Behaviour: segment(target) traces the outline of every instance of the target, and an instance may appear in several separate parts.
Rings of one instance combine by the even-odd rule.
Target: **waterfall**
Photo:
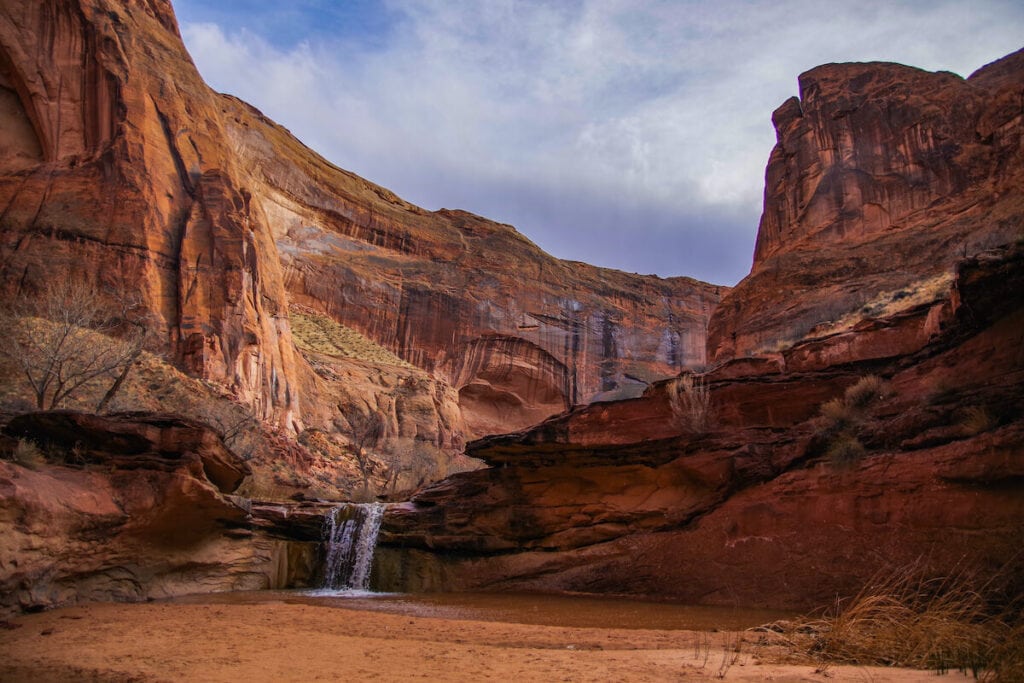
[[[345,504],[331,510],[325,517],[324,530],[326,557],[323,587],[329,589],[368,590],[374,550],[385,507],[382,503]]]

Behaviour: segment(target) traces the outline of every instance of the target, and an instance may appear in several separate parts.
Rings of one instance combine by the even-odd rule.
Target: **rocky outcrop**
[[[1024,251],[987,253],[961,264],[937,334],[922,343],[916,335],[922,322],[891,321],[910,338],[903,343],[884,342],[857,362],[830,363],[829,340],[805,341],[784,358],[734,361],[705,375],[715,419],[706,434],[687,432],[670,407],[666,383],[656,385],[638,399],[583,407],[520,433],[490,437],[470,444],[467,452],[492,464],[490,469],[457,475],[388,510],[381,536],[381,586],[416,590],[487,589],[578,591],[670,597],[691,602],[797,608],[826,604],[838,594],[853,593],[880,568],[924,563],[935,574],[970,567],[991,575],[1015,559],[1024,531],[1024,356],[1024,307],[1018,293],[1024,285]],[[841,430],[822,407],[871,374],[886,380],[862,411],[846,414]],[[924,306],[915,313],[920,321],[939,315]]]
[[[0,280],[7,295],[18,288],[35,288],[67,274],[141,296],[161,334],[163,349],[192,373],[228,385],[261,418],[293,429],[300,426],[297,360],[290,338],[285,290],[269,224],[243,183],[238,161],[225,143],[226,132],[217,108],[220,98],[205,85],[184,51],[169,2],[55,0],[51,2],[9,2],[0,7],[0,93],[5,152],[0,167]]]
[[[103,416],[71,411],[50,411],[18,415],[10,420],[3,430],[9,437],[31,441],[66,454],[78,464],[100,464],[123,469],[147,468],[172,472],[185,466],[196,478],[206,478],[222,493],[233,493],[251,472],[249,466],[226,447],[219,436],[206,425],[174,415],[131,413]]]
[[[457,210],[425,211],[357,177],[337,169],[311,153],[280,128],[241,101],[225,97],[223,104],[233,145],[252,173],[248,182],[273,228],[291,300],[356,329],[407,361],[449,383],[458,393],[470,437],[523,427],[573,405],[598,399],[636,395],[650,382],[703,362],[707,320],[725,289],[685,278],[641,276],[550,258],[511,227]]]
[[[0,463],[0,611],[31,610],[88,600],[138,600],[201,592],[279,587],[305,582],[313,575],[318,543],[293,543],[262,531],[251,517],[248,501],[227,495],[247,472],[246,465],[225,448],[219,437],[207,427],[171,416],[151,415],[100,416],[64,412],[23,415],[11,420],[5,429],[4,455],[9,458],[18,443],[40,441],[48,462]]]
[[[906,308],[908,302],[927,303],[941,298],[956,261],[1024,237],[1024,156],[1022,152],[1024,72],[1024,50],[987,66],[965,79],[947,72],[931,73],[896,64],[831,64],[816,68],[800,76],[800,97],[788,100],[773,114],[778,140],[767,165],[764,206],[750,275],[726,296],[709,326],[709,360],[722,360],[773,351],[836,326],[849,328],[860,319],[878,317],[879,310]]]
[[[325,161],[247,104],[209,90],[186,55],[169,2],[135,0],[19,0],[0,7],[0,283],[6,293],[34,288],[67,274],[140,295],[158,330],[164,353],[194,375],[223,384],[262,419],[297,433],[308,425],[326,429],[339,414],[338,405],[321,403],[323,379],[311,372],[292,344],[289,304],[300,304],[356,330],[454,388],[470,435],[521,427],[575,404],[641,390],[650,381],[703,362],[707,320],[724,289],[682,278],[661,280],[552,259],[510,227],[457,211],[428,212]]]

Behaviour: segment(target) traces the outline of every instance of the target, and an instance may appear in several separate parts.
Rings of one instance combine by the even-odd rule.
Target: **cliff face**
[[[168,2],[82,2],[54,0],[45,2],[8,2],[0,10],[0,91],[4,154],[0,156],[0,274],[6,292],[25,287],[32,289],[71,273],[124,291],[139,292],[162,332],[166,351],[194,374],[227,384],[260,417],[289,427],[300,426],[297,360],[290,337],[282,275],[268,221],[243,183],[218,110],[219,97],[207,89],[185,53]]]
[[[226,97],[221,101],[233,148],[250,173],[246,181],[272,224],[290,298],[363,333],[405,360],[437,376],[457,389],[469,434],[475,436],[523,427],[580,402],[639,393],[649,382],[703,362],[707,320],[724,289],[683,278],[662,279],[561,261],[545,254],[510,227],[461,211],[427,212],[311,154],[289,134],[240,101]]]
[[[709,358],[720,360],[777,349],[837,325],[845,316],[871,317],[877,308],[913,296],[938,298],[945,287],[929,287],[938,281],[947,284],[953,263],[980,251],[1019,239],[1024,233],[1024,151],[1022,147],[1022,93],[1024,89],[1024,54],[1022,50],[987,66],[966,79],[945,72],[931,73],[895,64],[833,64],[815,68],[800,77],[800,97],[788,100],[773,115],[778,141],[767,165],[764,206],[750,275],[726,297],[710,325]]]
[[[733,361],[704,376],[713,413],[707,433],[692,433],[670,408],[667,382],[652,387],[642,398],[583,407],[516,434],[489,437],[469,445],[468,451],[494,467],[453,477],[388,510],[378,551],[382,588],[414,590],[487,589],[606,592],[667,597],[698,603],[736,604],[798,609],[819,606],[856,591],[879,570],[921,563],[937,575],[970,568],[986,576],[1000,572],[1017,557],[1024,530],[1024,364],[1024,309],[1018,294],[1024,284],[1024,252],[994,252],[960,264],[952,296],[936,310],[925,306],[891,321],[891,327],[862,331],[866,359],[832,365],[836,339],[798,343],[785,358],[798,372],[770,359]],[[851,390],[869,376],[883,379],[861,408],[852,409]],[[927,318],[939,318],[943,331],[926,339],[918,333]],[[845,401],[847,413],[832,421],[829,406]]]
[[[691,602],[807,608],[856,592],[878,571],[920,563],[937,576],[968,568],[993,577],[1019,558],[1024,476],[1024,300],[1024,163],[1021,132],[1024,101],[1024,52],[1017,52],[965,79],[888,64],[828,65],[801,76],[801,95],[774,112],[779,139],[768,165],[764,209],[751,275],[724,296],[710,321],[708,355],[715,367],[694,382],[707,390],[709,409],[671,397],[679,381],[654,384],[639,398],[580,407],[529,429],[473,442],[466,449],[493,467],[452,477],[388,511],[382,534],[380,585],[396,589],[488,589],[593,591],[671,597]]]
[[[522,427],[578,402],[641,391],[647,382],[704,360],[707,321],[723,289],[690,280],[635,276],[552,259],[507,226],[457,211],[427,212],[323,160],[254,109],[231,97],[213,93],[201,80],[182,44],[169,3],[155,0],[29,0],[3,3],[0,14],[0,276],[6,292],[29,289],[69,272],[140,294],[161,329],[166,352],[192,373],[227,385],[262,418],[292,430],[330,423],[339,407],[321,402],[323,378],[314,377],[292,344],[289,305],[301,305],[356,330],[454,388],[470,436]]]

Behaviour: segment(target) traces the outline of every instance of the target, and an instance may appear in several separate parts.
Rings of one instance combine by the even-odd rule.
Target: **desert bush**
[[[713,411],[709,387],[704,379],[691,374],[685,373],[668,383],[666,388],[672,413],[678,425],[685,431],[695,434],[705,434],[710,427],[713,417]]]
[[[930,577],[917,566],[880,572],[852,599],[840,601],[821,616],[804,618],[786,624],[785,635],[794,649],[824,664],[900,666],[944,672],[956,669],[968,672],[987,681],[1011,681],[1020,669],[1023,651],[1021,625],[1007,622],[1005,605],[995,604],[987,597],[996,593],[988,583],[979,584],[970,572],[960,571],[944,577]]]
[[[970,406],[961,411],[959,424],[964,435],[967,436],[974,436],[989,431],[997,426],[998,420],[983,406]]]
[[[824,443],[824,451],[830,463],[837,467],[848,467],[863,458],[867,453],[864,447],[854,432],[865,418],[865,409],[873,402],[888,395],[888,384],[880,377],[873,375],[866,375],[845,389],[843,396],[831,399],[820,406],[815,425],[816,436],[820,443]]]
[[[844,432],[836,436],[830,443],[826,451],[826,455],[830,463],[838,468],[848,468],[865,457],[867,451],[856,436]]]
[[[887,383],[881,378],[875,375],[868,375],[863,377],[856,383],[847,388],[844,393],[844,402],[849,408],[856,409],[864,408],[877,399],[883,398],[887,392]]]
[[[855,420],[855,411],[841,398],[836,397],[830,400],[821,405],[820,410],[820,414],[823,424],[828,430],[835,431],[846,427],[852,424]]]
[[[12,460],[18,464],[29,469],[35,470],[46,462],[44,455],[35,442],[28,439],[19,439],[12,452]]]

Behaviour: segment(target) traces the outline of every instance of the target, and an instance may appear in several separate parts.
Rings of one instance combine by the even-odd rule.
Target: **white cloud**
[[[774,141],[770,112],[796,90],[796,75],[823,61],[887,60],[964,73],[1021,46],[1024,13],[1013,4],[993,1],[896,3],[868,0],[857,3],[738,1],[713,3],[643,0],[512,1],[395,0],[385,4],[395,22],[378,50],[331,40],[326,30],[288,48],[275,47],[265,36],[203,23],[183,23],[184,38],[200,70],[212,85],[252,102],[331,160],[430,208],[459,206],[515,225],[556,255],[634,270],[693,275],[719,282],[736,281],[748,268],[761,200],[764,165]]]

